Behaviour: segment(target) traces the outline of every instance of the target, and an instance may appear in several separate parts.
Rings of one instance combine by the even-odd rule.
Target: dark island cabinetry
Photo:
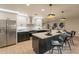
[[[33,51],[37,54],[42,54],[46,52],[50,49],[50,45],[49,40],[51,39],[41,39],[34,36],[32,36],[32,45]]]

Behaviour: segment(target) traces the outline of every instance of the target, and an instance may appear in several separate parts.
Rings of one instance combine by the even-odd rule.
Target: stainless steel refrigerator
[[[0,47],[8,46],[11,45],[16,44],[16,21],[15,20],[5,19],[0,19]]]

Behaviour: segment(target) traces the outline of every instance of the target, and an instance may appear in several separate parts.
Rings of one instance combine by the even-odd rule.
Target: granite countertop
[[[18,32],[29,32],[31,30],[21,29],[19,30],[16,31]]]
[[[50,29],[38,29],[32,28],[20,27],[22,28],[18,28],[17,31],[18,32],[25,32],[36,31],[48,30]]]
[[[37,33],[31,34],[34,36],[39,38],[44,39],[57,35],[58,35],[65,32],[61,31],[61,33],[57,33],[59,31],[57,30],[52,30],[52,34],[51,32],[52,35],[48,36],[47,34],[46,36],[47,32]]]

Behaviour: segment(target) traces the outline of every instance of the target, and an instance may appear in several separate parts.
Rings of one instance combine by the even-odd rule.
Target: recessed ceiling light
[[[41,11],[45,11],[45,9],[41,9]]]

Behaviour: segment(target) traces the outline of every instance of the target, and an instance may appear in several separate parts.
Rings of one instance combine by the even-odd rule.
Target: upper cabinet
[[[27,17],[25,16],[17,15],[17,26],[22,27],[26,27],[26,24],[27,20],[26,22]]]
[[[30,30],[42,29],[42,22],[43,18],[40,16],[27,16],[17,15],[17,28],[22,28],[20,29],[25,28],[26,30],[26,28]]]

